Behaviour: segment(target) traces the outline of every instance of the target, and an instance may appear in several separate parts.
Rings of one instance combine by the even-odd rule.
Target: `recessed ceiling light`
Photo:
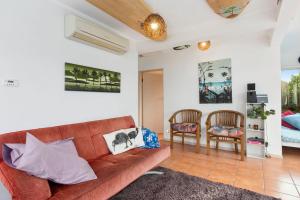
[[[183,50],[188,48],[192,46],[188,44],[186,45],[184,45],[173,47],[173,50],[179,51],[177,50]]]
[[[211,42],[209,41],[202,41],[204,42],[199,42],[198,44],[198,48],[203,51],[205,51],[209,49],[211,45]]]

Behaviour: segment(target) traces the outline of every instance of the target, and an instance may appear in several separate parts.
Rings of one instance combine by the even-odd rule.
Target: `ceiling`
[[[160,42],[150,40],[104,12],[84,0],[57,0],[60,2],[96,20],[109,26],[119,33],[131,39],[136,41],[139,53],[145,53],[157,51],[183,44],[188,41],[207,40],[211,40],[223,38],[225,39],[238,37],[242,35],[255,35],[265,33],[269,33],[275,29],[280,6],[277,5],[277,0],[252,0],[239,17],[232,19],[226,19],[214,13],[205,0],[144,0],[155,12],[160,14],[166,20],[168,31],[168,37],[166,41]]]
[[[87,0],[88,2],[109,14],[110,15],[127,25],[134,30],[144,35],[144,32],[141,26],[141,23],[153,12],[145,2],[140,0],[132,0],[128,1],[120,0]]]

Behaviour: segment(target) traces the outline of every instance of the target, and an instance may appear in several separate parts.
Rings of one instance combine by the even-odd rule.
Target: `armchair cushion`
[[[218,126],[214,126],[209,129],[209,132],[215,135],[221,136],[225,136],[236,137],[240,136],[244,134],[242,130],[239,128],[226,127]]]
[[[244,132],[239,128],[232,128],[231,130],[230,128],[228,135],[231,137],[238,137],[244,134]]]
[[[209,131],[210,132],[215,135],[224,136],[228,136],[228,129],[224,128],[220,126],[214,126],[210,128]]]
[[[172,129],[175,131],[182,132],[191,133],[195,133],[197,129],[197,123],[174,123],[172,124],[171,125]]]

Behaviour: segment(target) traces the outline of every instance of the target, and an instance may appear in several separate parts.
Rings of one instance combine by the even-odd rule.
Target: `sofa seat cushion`
[[[174,123],[171,125],[173,130],[179,132],[194,133],[196,132],[197,128],[197,124],[195,123]]]
[[[73,185],[65,186],[67,185],[55,185],[51,187],[53,195],[50,199],[53,200],[70,200],[74,199],[87,200],[96,200],[107,199],[111,197],[116,194],[132,182],[149,170],[156,166],[170,155],[170,150],[168,145],[163,145],[159,148],[155,149],[145,149],[137,148],[121,154],[115,156],[111,155],[101,157],[97,159],[90,163],[95,172],[99,179],[84,183]]]
[[[49,185],[47,180],[38,178],[39,177],[30,176],[25,172],[18,170],[14,169],[10,167],[2,161],[0,163],[0,180],[8,190],[12,196],[12,199],[29,200],[33,199],[38,200],[43,200],[47,199],[51,197],[51,193]]]

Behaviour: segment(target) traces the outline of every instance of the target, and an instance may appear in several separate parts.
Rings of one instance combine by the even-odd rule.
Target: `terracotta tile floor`
[[[188,145],[175,144],[173,149],[171,151],[171,157],[162,163],[161,166],[211,180],[228,184],[238,187],[248,189],[260,193],[281,198],[284,200],[300,200],[300,149],[284,148],[284,158],[282,159],[277,158],[263,159],[265,160],[248,158],[244,161],[239,160],[240,156],[232,152],[211,150],[211,155],[207,157],[205,148],[201,148],[200,153],[195,153],[194,146]]]

